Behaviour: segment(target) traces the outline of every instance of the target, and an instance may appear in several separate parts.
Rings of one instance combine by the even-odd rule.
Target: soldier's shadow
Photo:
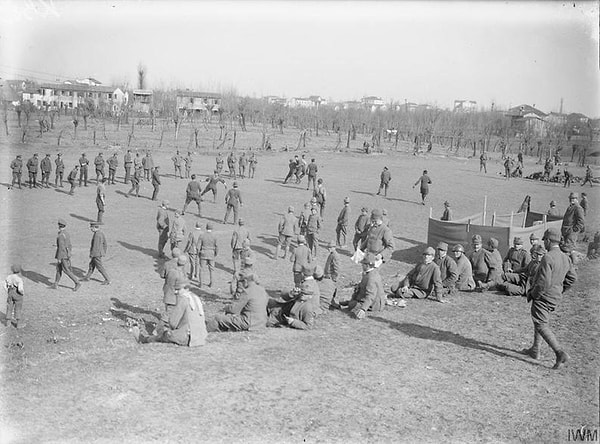
[[[68,190],[59,188],[54,188],[54,191],[60,193],[68,195],[70,194]]]
[[[96,220],[94,219],[93,219],[75,214],[74,213],[70,213],[70,216],[76,219],[78,219],[87,222],[93,222]]]
[[[117,313],[124,311],[127,311],[134,314],[139,315],[149,315],[159,319],[161,318],[161,314],[155,311],[132,305],[122,301],[115,297],[111,297],[111,301],[117,311],[113,310],[113,314],[125,321],[128,318],[135,318],[135,316],[129,316],[125,314],[122,319]]]
[[[157,250],[155,249],[147,248],[132,244],[122,241],[119,240],[118,243],[125,248],[129,249],[130,250],[140,252],[147,255],[152,257],[156,257],[157,255]]]
[[[50,286],[52,283],[49,278],[35,271],[31,270],[27,270],[23,269],[21,272],[22,276],[29,280],[30,280],[36,283],[40,283],[45,285]]]

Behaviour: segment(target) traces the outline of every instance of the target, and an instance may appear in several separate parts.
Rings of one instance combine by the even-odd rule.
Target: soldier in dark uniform
[[[133,160],[131,152],[131,150],[127,150],[126,154],[124,156],[124,167],[125,171],[124,184],[128,184],[130,179],[131,173],[131,168],[133,164]]]
[[[100,181],[100,178],[104,179],[105,177],[105,161],[102,153],[99,153],[97,157],[96,157],[94,161],[96,177],[96,184],[98,185]]]
[[[368,208],[363,207],[360,214],[355,222],[355,232],[353,240],[353,246],[355,250],[359,247],[366,236],[369,227],[369,223]]]
[[[107,243],[105,235],[100,229],[101,222],[90,222],[90,228],[93,233],[90,249],[90,262],[88,272],[82,280],[87,281],[89,280],[93,272],[97,269],[104,278],[102,285],[110,285],[110,280],[102,262],[102,257],[106,256],[107,248]]]
[[[572,252],[575,250],[577,241],[578,234],[585,230],[584,212],[578,202],[579,195],[573,191],[569,196],[569,200],[570,204],[564,214],[561,229],[563,240],[561,247],[564,251],[572,256]]]
[[[424,170],[422,176],[417,180],[413,186],[413,190],[414,189],[416,185],[420,183],[420,192],[422,199],[422,205],[425,205],[425,200],[429,192],[429,185],[433,183],[432,182],[428,175],[428,171]]]
[[[12,161],[10,166],[12,170],[12,181],[10,189],[14,188],[15,183],[18,183],[19,189],[22,189],[21,179],[22,173],[22,168],[23,164],[21,155],[17,155],[15,159]]]
[[[234,220],[233,222],[235,225],[238,221],[239,208],[243,205],[241,194],[238,188],[238,184],[234,180],[233,184],[233,188],[228,191],[225,198],[226,208],[226,212],[223,220],[223,224],[226,224],[230,214],[233,209],[233,216]]]
[[[380,184],[379,189],[376,195],[380,195],[381,191],[384,190],[384,196],[387,197],[387,192],[391,178],[391,174],[388,169],[386,165],[380,175]]]
[[[385,307],[386,299],[384,288],[381,276],[376,266],[377,259],[373,253],[367,253],[361,262],[362,266],[362,278],[360,282],[356,287],[350,301],[341,302],[340,306],[348,308],[357,320],[365,318],[368,311],[377,312],[383,311]]]
[[[55,187],[57,187],[60,179],[60,186],[62,189],[63,185],[63,180],[64,170],[65,168],[64,163],[62,159],[62,154],[58,152],[56,160],[55,161],[56,168],[55,169]]]
[[[71,269],[71,255],[72,247],[69,234],[66,232],[65,228],[67,224],[64,219],[58,219],[58,234],[56,242],[57,250],[56,249],[55,259],[57,259],[56,268],[55,282],[51,285],[51,289],[57,289],[63,272],[74,282],[75,286],[72,291],[77,291],[81,286],[81,284]]]
[[[198,241],[198,249],[200,257],[200,270],[198,282],[200,287],[202,286],[202,272],[208,267],[209,279],[208,288],[212,287],[213,281],[213,273],[215,261],[218,254],[218,249],[217,240],[214,234],[212,232],[214,226],[210,222],[206,224],[206,231],[201,234]]]
[[[37,175],[39,164],[38,155],[36,152],[27,162],[27,166],[29,177],[29,188],[37,188]]]
[[[81,187],[83,182],[85,187],[87,187],[88,175],[88,169],[89,161],[86,156],[84,152],[79,159],[79,165],[80,169],[79,174],[79,186]]]
[[[152,173],[152,177],[151,181],[153,188],[152,200],[156,201],[159,193],[161,182],[159,171],[159,166],[157,166],[153,168]]]
[[[130,179],[132,186],[130,190],[128,191],[127,196],[128,198],[135,190],[136,196],[137,197],[139,197],[140,179],[141,174],[140,170],[136,169],[135,169],[133,174],[130,178]]]
[[[115,184],[115,178],[116,172],[118,165],[118,160],[117,153],[115,153],[107,160],[108,166],[108,184]]]
[[[159,233],[158,246],[158,257],[160,258],[165,257],[164,248],[169,238],[170,222],[168,212],[169,201],[163,200],[161,204],[157,213],[156,222],[156,226]]]
[[[41,169],[42,177],[41,185],[47,187],[45,188],[49,188],[49,179],[51,174],[52,168],[52,163],[50,158],[50,154],[46,154],[45,158],[41,161],[40,165]]]
[[[70,184],[70,188],[69,195],[73,195],[74,193],[75,185],[75,181],[76,181],[79,168],[79,165],[75,165],[73,169],[69,174],[67,180]]]
[[[482,152],[479,159],[480,161],[480,173],[482,170],[483,169],[485,174],[487,174],[487,161],[488,159],[486,151]]]
[[[366,253],[371,253],[375,256],[378,267],[390,259],[394,249],[393,236],[391,229],[383,224],[383,216],[382,211],[378,209],[374,209],[371,213],[371,223],[363,240],[361,246],[361,250]]]
[[[336,244],[342,248],[346,248],[347,232],[349,220],[350,212],[350,201],[349,197],[344,197],[344,206],[340,212],[337,219],[336,232]]]
[[[105,199],[106,190],[104,185],[107,179],[103,177],[100,184],[97,186],[97,190],[96,201],[98,211],[97,216],[97,222],[103,222],[103,215],[105,211],[106,200]]]
[[[196,203],[198,208],[198,217],[202,217],[201,204],[202,199],[201,198],[201,192],[202,192],[200,184],[196,180],[196,175],[192,173],[191,180],[188,184],[186,190],[186,199],[183,208],[183,214],[188,206],[192,201]]]
[[[453,219],[452,211],[450,207],[450,203],[446,200],[444,203],[444,211],[440,219],[440,220],[445,221],[452,221]]]

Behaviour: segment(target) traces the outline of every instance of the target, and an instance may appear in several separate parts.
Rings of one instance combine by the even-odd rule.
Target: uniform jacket
[[[513,273],[521,273],[525,271],[528,265],[531,261],[531,257],[528,251],[523,248],[517,250],[515,247],[511,247],[508,252],[504,260],[504,264],[505,268],[510,268]]]
[[[279,234],[286,236],[294,236],[297,232],[298,220],[296,216],[292,213],[288,212],[286,215],[281,218],[278,226],[278,230]]]
[[[89,159],[86,159],[88,158],[83,156],[79,158],[79,164],[81,168],[81,169],[85,169],[88,167],[89,163]]]
[[[386,299],[382,279],[378,270],[374,268],[369,271],[362,274],[362,278],[357,290],[352,298],[360,303],[360,308],[365,311],[370,310],[377,312],[384,310]]]
[[[48,173],[52,171],[51,159],[47,157],[43,158],[40,165],[41,169],[42,172],[46,172]]]
[[[55,160],[56,170],[57,174],[59,172],[64,172],[64,162],[61,157],[57,157]]]
[[[39,162],[38,161],[36,158],[32,157],[27,162],[27,167],[29,172],[33,173],[37,173],[38,169]]]
[[[175,305],[177,302],[177,297],[175,293],[175,286],[180,285],[182,286],[187,283],[187,278],[184,271],[182,267],[178,266],[172,266],[167,272],[164,285],[163,286],[163,303],[170,305]]]
[[[266,327],[267,321],[267,310],[268,296],[264,288],[254,282],[249,282],[248,286],[237,301],[225,308],[226,313],[238,315],[247,327],[249,331],[258,330]]]
[[[488,251],[483,248],[476,252],[474,251],[470,253],[469,257],[472,267],[473,277],[475,281],[487,282],[489,277],[499,272],[493,268],[498,266],[492,257],[489,251]]]
[[[456,263],[450,256],[446,255],[443,259],[437,258],[436,257],[435,262],[440,269],[440,274],[443,287],[450,288],[454,287],[458,276],[457,271],[457,267]]]
[[[171,329],[171,336],[176,343],[189,345],[191,347],[204,345],[207,335],[204,312],[202,304],[200,300],[196,295],[189,291],[180,291],[177,297],[177,301],[175,307],[171,310],[168,321]],[[189,337],[189,342],[186,341]]]
[[[152,157],[150,156],[145,156],[143,159],[143,165],[144,169],[149,169],[147,170],[154,168],[154,162]]]
[[[348,224],[350,212],[350,206],[348,205],[344,205],[344,206],[340,212],[337,219],[337,224],[343,226],[347,226]]]
[[[152,173],[151,177],[152,183],[153,186],[160,185],[161,183],[160,176],[157,170],[153,170]]]
[[[391,180],[391,172],[390,174],[389,170],[383,170],[380,176],[381,182],[383,184],[389,184],[389,183]]]
[[[311,254],[309,248],[304,244],[300,244],[294,251],[289,260],[293,263],[293,269],[292,267],[293,272],[301,272],[303,267],[311,262],[312,258],[311,259]]]
[[[585,224],[584,221],[584,215],[583,210],[578,203],[572,203],[567,209],[564,214],[561,228],[561,232],[564,237],[574,232],[580,232],[584,231]]]
[[[103,157],[99,156],[97,156],[94,161],[95,169],[98,170],[104,170],[105,166],[105,161]]]
[[[225,203],[234,207],[236,207],[242,204],[242,199],[240,191],[236,188],[231,188],[233,189],[228,190],[227,194],[225,198]]]
[[[59,260],[66,259],[70,259],[72,247],[69,234],[65,230],[61,230],[58,234],[56,241],[57,250],[56,251],[55,258]]]
[[[187,232],[187,226],[184,217],[177,217],[173,220],[170,232],[170,239],[177,241],[181,241],[185,239]]]
[[[21,159],[14,159],[11,163],[11,165],[10,166],[14,173],[21,173],[22,171],[22,169],[23,163]]]
[[[307,229],[307,233],[311,234],[315,234],[318,233],[321,227],[322,221],[319,215],[317,214],[311,214],[308,218],[306,229]]]
[[[460,290],[466,290],[475,288],[475,283],[473,277],[473,272],[471,263],[469,259],[463,254],[456,262],[457,266],[457,275],[456,288]]]
[[[232,250],[242,250],[242,245],[243,241],[247,239],[250,240],[250,234],[248,230],[243,226],[239,226],[236,230],[233,231],[231,241],[231,246]]]
[[[442,293],[442,282],[440,269],[436,263],[433,262],[429,264],[420,263],[412,270],[408,273],[404,282],[403,285],[407,285],[410,287],[415,287],[421,290],[439,297]]]
[[[450,208],[445,208],[445,209],[441,218],[440,219],[440,220],[445,221],[451,221],[453,220],[453,216],[452,212]]]
[[[568,256],[561,251],[558,246],[553,246],[543,257],[533,281],[530,297],[535,300],[542,300],[555,305],[560,301],[562,293],[573,285],[576,279],[576,274],[573,265]]]
[[[390,228],[382,224],[380,225],[371,225],[361,246],[361,250],[365,252],[370,252],[374,254],[381,254],[384,262],[390,259],[394,249],[393,236]]]
[[[429,190],[429,186],[432,182],[428,175],[424,175],[419,178],[415,184],[415,186],[420,183],[420,190],[423,191],[427,191]]]
[[[318,171],[318,167],[316,163],[315,162],[311,162],[307,167],[307,175],[310,177],[316,177]]]
[[[201,194],[201,187],[200,185],[197,181],[193,180],[188,183],[186,190],[186,195],[188,198],[195,199],[199,199]]]
[[[90,258],[97,257],[102,257],[106,255],[107,249],[107,243],[105,235],[102,231],[98,230],[93,234],[91,242],[90,251]]]
[[[201,259],[214,259],[218,255],[218,251],[217,240],[215,236],[212,232],[206,231],[200,235],[198,243],[198,251],[199,249]]]
[[[107,161],[108,165],[110,170],[116,170],[118,166],[118,158],[115,156],[111,156]]]
[[[157,213],[156,222],[156,226],[159,231],[166,229],[168,232],[169,228],[169,216],[167,210],[161,207],[160,206]]]
[[[369,226],[369,216],[361,213],[358,217],[355,223],[355,232],[359,234],[361,234],[365,233]]]
[[[325,263],[324,268],[324,278],[328,278],[336,282],[338,277],[340,266],[339,256],[337,252],[333,250],[328,256]]]
[[[194,229],[189,233],[186,245],[183,251],[191,255],[195,255],[199,254],[199,242],[202,231],[199,229]]]
[[[127,166],[131,166],[133,159],[131,153],[126,153],[124,156],[124,165]]]
[[[78,170],[79,169],[75,168],[69,173],[68,177],[68,181],[75,181],[77,177],[78,171]]]

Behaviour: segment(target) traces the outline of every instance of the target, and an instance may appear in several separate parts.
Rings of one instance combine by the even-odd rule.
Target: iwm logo
[[[598,442],[598,429],[590,429],[583,427],[579,429],[567,429],[567,442]]]

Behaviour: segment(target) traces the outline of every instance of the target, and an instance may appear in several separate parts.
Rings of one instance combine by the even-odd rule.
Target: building
[[[510,127],[516,135],[521,135],[525,133],[529,133],[535,137],[544,137],[547,132],[546,114],[532,106],[524,104],[519,106],[511,108],[507,111],[506,115],[511,119],[511,123]]]
[[[135,112],[145,113],[149,114],[152,109],[153,101],[153,91],[145,89],[134,89],[132,92],[132,110]]]
[[[267,96],[263,98],[268,104],[273,105],[282,106],[286,106],[288,101],[284,98],[276,96]]]
[[[454,104],[453,109],[454,112],[473,112],[477,110],[477,103],[476,101],[468,100],[454,100]]]
[[[206,92],[199,92],[186,90],[177,92],[176,103],[178,111],[185,111],[183,110],[198,112],[217,114],[220,110],[222,103],[222,94]]]
[[[287,103],[287,105],[291,108],[313,108],[317,105],[310,98],[292,97]]]
[[[366,96],[361,99],[361,105],[372,112],[374,112],[384,107],[386,108],[382,110],[388,109],[385,107],[385,103],[382,98],[375,96]]]

